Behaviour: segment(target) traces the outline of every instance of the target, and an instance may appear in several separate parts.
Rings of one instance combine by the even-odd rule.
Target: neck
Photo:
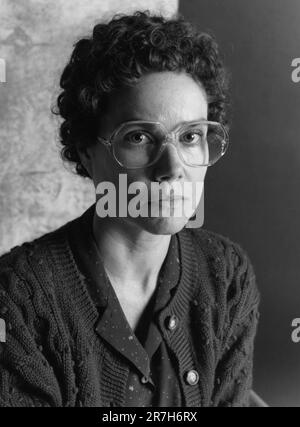
[[[117,218],[117,221],[112,218],[99,219],[94,213],[93,222],[93,233],[107,274],[111,281],[120,291],[124,291],[129,287],[131,292],[135,292],[140,295],[147,295],[151,294],[156,286],[157,280],[159,273],[168,251],[171,238],[171,235],[158,235],[152,234],[121,218]]]

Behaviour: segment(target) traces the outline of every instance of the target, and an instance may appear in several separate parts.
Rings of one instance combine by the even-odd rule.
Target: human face
[[[185,73],[165,72],[155,72],[144,75],[133,87],[125,87],[110,94],[105,115],[99,119],[99,135],[107,139],[111,134],[121,123],[131,120],[157,121],[163,124],[169,132],[181,123],[207,119],[208,107],[205,90],[192,77]],[[119,165],[113,158],[104,145],[96,144],[89,148],[89,168],[95,187],[101,182],[105,181],[112,182],[118,192],[119,174],[127,174],[127,186],[136,181],[145,183],[149,191],[149,201],[151,196],[150,188],[151,182],[172,184],[176,182],[180,184],[187,183],[203,183],[208,167],[191,167],[183,163],[178,154],[174,145],[168,144],[155,164],[141,169],[128,170]],[[188,223],[189,217],[161,216],[152,217],[149,208],[149,216],[119,218],[117,220],[128,221],[153,234],[173,234],[181,230]],[[135,195],[128,195],[128,201]]]

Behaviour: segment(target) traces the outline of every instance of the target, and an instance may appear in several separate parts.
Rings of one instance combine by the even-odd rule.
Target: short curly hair
[[[175,71],[182,71],[189,74],[204,87],[208,98],[208,119],[218,121],[227,127],[228,123],[228,74],[223,64],[216,41],[212,35],[200,31],[180,14],[170,19],[147,11],[138,11],[131,15],[117,14],[107,23],[99,23],[94,26],[92,35],[76,42],[69,61],[62,72],[60,83],[62,90],[57,98],[56,105],[52,112],[63,118],[59,131],[59,138],[62,145],[61,154],[62,159],[75,164],[76,173],[81,176],[91,178],[82,164],[77,149],[94,144],[97,136],[97,123],[105,108],[106,95],[118,87],[134,85],[142,75],[148,72]]]

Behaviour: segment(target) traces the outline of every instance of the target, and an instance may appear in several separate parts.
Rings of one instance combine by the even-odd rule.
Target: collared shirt
[[[182,392],[178,376],[176,359],[167,346],[159,330],[157,317],[159,312],[165,307],[172,298],[180,277],[180,263],[179,244],[177,235],[172,235],[167,255],[160,271],[156,290],[147,305],[135,330],[131,328],[122,309],[116,294],[105,271],[102,261],[92,230],[92,217],[93,211],[89,210],[89,214],[81,216],[81,233],[72,235],[71,247],[74,253],[76,261],[81,271],[87,279],[88,289],[93,300],[99,310],[100,317],[96,327],[97,331],[109,346],[122,358],[127,358],[129,373],[126,388],[125,406],[166,407],[183,406]],[[174,316],[169,319],[169,329],[176,328],[178,319]],[[99,301],[103,301],[103,296],[106,302],[99,307]]]

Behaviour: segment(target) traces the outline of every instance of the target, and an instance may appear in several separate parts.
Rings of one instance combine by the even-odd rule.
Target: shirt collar
[[[95,209],[95,203],[87,209],[78,219],[76,230],[73,230],[71,237],[72,241],[71,243],[79,267],[86,278],[90,294],[99,307],[107,307],[109,300],[112,290],[112,286],[106,273],[102,262],[100,253],[97,246],[92,229],[93,217]],[[178,236],[175,234],[171,236],[169,248],[167,254],[160,271],[157,286],[155,299],[154,312],[162,309],[173,294],[180,278],[180,266]]]

